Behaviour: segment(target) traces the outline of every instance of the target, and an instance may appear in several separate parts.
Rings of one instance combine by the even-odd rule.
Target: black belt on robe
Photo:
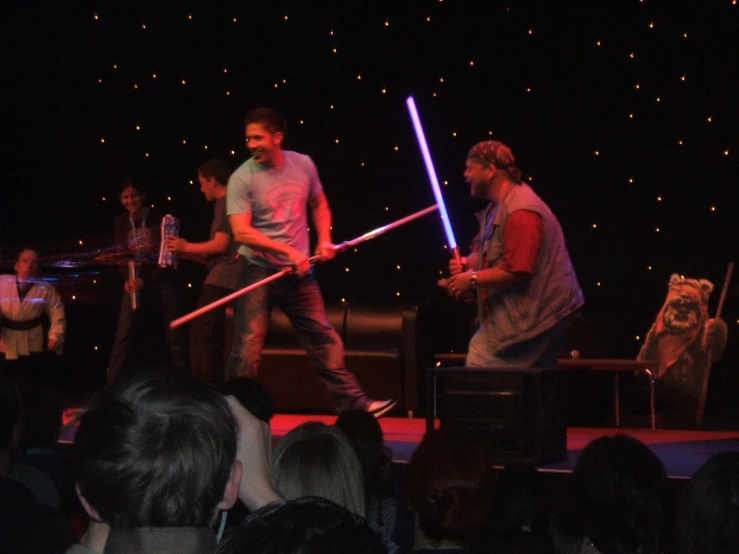
[[[40,316],[33,319],[21,321],[9,319],[4,317],[0,318],[0,326],[9,329],[19,331],[26,331],[35,328],[43,323],[43,316]]]

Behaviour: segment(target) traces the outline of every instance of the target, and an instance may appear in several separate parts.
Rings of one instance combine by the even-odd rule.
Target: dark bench
[[[394,398],[399,404],[390,414],[396,416],[413,416],[422,409],[423,382],[422,371],[433,363],[429,342],[428,317],[425,306],[365,306],[343,303],[337,306],[327,306],[328,322],[335,328],[344,342],[346,367],[353,372],[369,396],[374,399]],[[259,380],[275,398],[275,407],[278,412],[308,413],[332,413],[331,403],[322,385],[313,372],[308,359],[286,315],[280,309],[274,309],[270,321],[270,329],[263,349]],[[232,322],[227,329],[227,340],[233,336]]]

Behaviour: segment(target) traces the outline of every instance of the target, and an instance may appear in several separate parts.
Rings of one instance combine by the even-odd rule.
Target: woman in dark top
[[[182,284],[177,281],[174,268],[160,267],[157,262],[161,237],[162,216],[153,209],[144,205],[144,194],[127,179],[123,184],[120,200],[126,211],[115,218],[115,237],[116,249],[123,252],[123,261],[119,262],[119,267],[125,281],[116,335],[109,362],[107,379],[109,384],[132,365],[135,331],[138,322],[152,315],[157,308],[160,312],[165,330],[172,366],[184,372],[189,372],[187,333],[185,328],[169,329],[170,322],[184,314]],[[129,260],[136,262],[139,269],[136,280],[129,279]],[[138,294],[139,305],[135,311],[132,307],[132,294]]]

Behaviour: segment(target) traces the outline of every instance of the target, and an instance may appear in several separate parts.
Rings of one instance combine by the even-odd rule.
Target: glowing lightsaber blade
[[[228,303],[237,298],[273,281],[277,280],[284,276],[294,272],[293,266],[287,266],[273,275],[245,287],[229,295],[202,307],[171,322],[169,327],[174,329],[210,311]],[[438,205],[434,205],[421,210],[387,225],[378,228],[351,240],[343,242],[335,246],[336,252],[342,252],[361,243],[374,238],[391,230],[421,217],[438,209]],[[308,259],[311,265],[315,264],[320,260],[320,256],[314,256]]]
[[[447,241],[447,245],[454,257],[460,262],[460,256],[459,251],[450,222],[438,180],[422,126],[413,97],[409,96],[406,101],[420,148],[424,161],[435,198],[438,205],[443,226]]]

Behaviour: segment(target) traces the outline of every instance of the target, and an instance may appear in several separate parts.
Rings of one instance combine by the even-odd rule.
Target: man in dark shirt
[[[181,257],[203,262],[209,269],[198,303],[199,308],[220,299],[233,292],[236,287],[238,265],[236,259],[238,244],[233,241],[233,234],[226,212],[227,185],[231,170],[226,162],[218,159],[209,159],[198,170],[198,179],[203,193],[207,201],[214,203],[214,212],[209,241],[197,243],[189,242],[182,238],[172,237],[167,240],[167,246]],[[211,310],[193,321],[190,330],[190,360],[192,373],[217,387],[223,386],[225,369],[224,350],[225,305],[215,310]]]

